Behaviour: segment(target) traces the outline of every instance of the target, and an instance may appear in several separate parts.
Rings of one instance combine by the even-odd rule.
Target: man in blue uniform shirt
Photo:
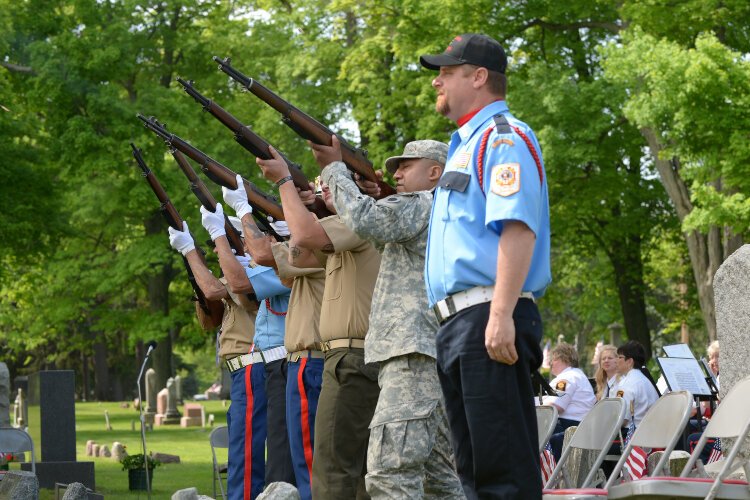
[[[507,57],[499,43],[486,35],[466,34],[455,37],[442,54],[421,56],[421,65],[440,72],[431,83],[437,92],[436,110],[460,126],[452,135],[447,164],[434,196],[426,257],[425,276],[429,300],[441,324],[437,337],[438,370],[450,423],[458,473],[468,498],[542,498],[535,413],[530,375],[541,363],[542,322],[534,300],[542,296],[551,279],[549,214],[546,178],[539,145],[531,129],[510,114],[505,99]]]

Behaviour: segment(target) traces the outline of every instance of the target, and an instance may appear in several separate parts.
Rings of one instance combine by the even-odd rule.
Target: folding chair
[[[228,427],[225,425],[214,428],[209,435],[209,439],[211,447],[213,466],[213,495],[216,499],[216,484],[218,480],[222,498],[226,500],[226,495],[222,481],[222,479],[226,479],[227,469],[227,464],[218,464],[216,453],[216,448],[228,448]]]
[[[625,402],[620,398],[606,398],[599,401],[590,411],[578,426],[569,444],[564,450],[556,466],[545,487],[545,494],[549,493],[547,489],[555,488],[561,479],[564,479],[566,486],[573,487],[565,469],[566,462],[573,449],[596,450],[598,454],[581,487],[585,488],[592,483],[601,464],[609,448],[623,421],[625,410]]]
[[[724,479],[736,466],[735,459],[750,431],[750,375],[733,386],[716,410],[679,477],[651,477],[615,486],[609,490],[609,498],[619,499],[624,498],[668,498],[743,499],[750,499],[750,488],[747,481],[731,480]],[[715,479],[695,477],[688,477],[696,464],[701,451],[709,437],[728,438],[736,438],[731,450],[725,457],[724,465]],[[750,468],[745,464],[746,474]]]
[[[539,450],[540,454],[548,442],[555,428],[558,418],[558,410],[553,406],[536,406],[536,413],[538,433]]]
[[[24,453],[29,451],[31,455],[31,465],[32,471],[35,475],[35,465],[36,461],[35,456],[33,440],[28,433],[20,429],[14,428],[0,428],[0,452],[11,453]]]
[[[603,488],[571,489],[550,490],[545,492],[544,497],[548,499],[565,500],[586,500],[607,498],[609,489],[618,481],[619,475],[634,447],[645,448],[664,448],[664,454],[650,475],[666,470],[670,454],[677,444],[688,421],[692,407],[693,396],[687,391],[679,391],[665,394],[651,407],[630,439],[607,482]]]

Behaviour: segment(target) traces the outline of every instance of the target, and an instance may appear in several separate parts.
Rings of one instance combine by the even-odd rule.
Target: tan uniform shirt
[[[258,307],[245,296],[232,293],[226,283],[224,278],[219,279],[226,287],[229,297],[221,300],[224,304],[224,314],[222,319],[221,334],[219,338],[219,354],[225,361],[234,357],[249,353],[253,342],[255,330],[254,325]]]
[[[292,265],[288,262],[289,250],[287,243],[276,243],[271,246],[278,270],[278,274],[281,279],[293,278],[293,281],[286,320],[285,345],[287,352],[292,352],[304,350],[320,350],[320,339],[319,324],[321,305],[325,284],[325,270],[321,268],[299,268]]]
[[[345,338],[365,338],[369,325],[368,319],[371,306],[372,296],[380,265],[380,255],[373,245],[358,236],[342,223],[338,215],[333,215],[320,220],[321,225],[332,242],[335,253],[329,255],[326,264],[326,278],[320,318],[320,334],[323,341]]]

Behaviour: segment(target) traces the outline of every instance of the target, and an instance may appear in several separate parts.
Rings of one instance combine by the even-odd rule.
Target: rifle
[[[225,126],[234,132],[234,137],[237,142],[253,155],[264,160],[272,159],[269,149],[271,145],[248,126],[243,124],[236,118],[214,101],[210,100],[195,89],[192,81],[186,81],[178,77],[177,81],[182,85],[185,91],[207,111],[220,121]],[[289,160],[283,153],[278,152],[287,164],[295,186],[302,190],[310,190],[309,181],[303,172],[300,165]],[[316,203],[307,208],[321,218],[331,215],[322,199],[316,197]]]
[[[243,74],[231,66],[231,58],[220,59],[214,55],[213,60],[219,64],[219,69],[274,109],[282,115],[282,121],[303,138],[322,145],[331,146],[332,142],[333,131],[276,94],[256,80]],[[342,160],[348,168],[366,179],[377,183],[381,190],[381,197],[386,197],[395,193],[395,189],[376,177],[372,162],[367,159],[365,150],[353,146],[338,135],[341,145]]]
[[[173,228],[180,231],[184,231],[183,220],[172,203],[167,194],[153,173],[142,158],[141,151],[132,143],[130,143],[135,160],[142,171],[142,175],[145,179],[161,204],[160,209],[167,223]],[[203,292],[198,285],[191,268],[186,257],[182,256],[183,261],[188,277],[188,279],[195,294],[194,298],[206,315],[210,317],[212,321],[220,323],[223,312],[223,307],[220,301],[208,301]],[[205,266],[205,254],[196,241],[195,246],[199,257]]]
[[[237,189],[236,174],[232,170],[216,161],[179,137],[167,131],[166,127],[158,122],[154,117],[146,118],[138,113],[138,118],[142,120],[147,128],[165,140],[178,163],[192,183],[196,182],[203,186],[202,193],[206,194],[213,200],[212,196],[208,190],[181,154],[179,155],[185,161],[181,163],[175,153],[182,153],[197,162],[206,175],[217,184],[232,189]],[[253,214],[262,230],[272,234],[277,241],[284,240],[271,227],[266,217],[270,215],[278,220],[284,220],[283,212],[281,207],[274,198],[260,191],[255,185],[243,178],[243,182],[247,193],[249,203],[253,209]],[[212,208],[204,204],[208,210],[215,210],[215,199]],[[244,254],[243,249],[238,255]],[[227,222],[233,231],[233,226]],[[232,231],[227,231],[228,236]],[[202,203],[205,201],[199,197]]]

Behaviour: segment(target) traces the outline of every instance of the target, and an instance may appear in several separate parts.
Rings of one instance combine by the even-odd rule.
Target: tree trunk
[[[109,374],[107,345],[102,341],[98,341],[94,343],[94,371],[95,377],[94,396],[96,401],[105,401],[109,399]]]
[[[722,238],[718,227],[712,227],[706,236],[695,230],[683,233],[687,244],[696,285],[700,306],[710,341],[716,340],[716,323],[712,284],[713,276],[726,255],[722,248]],[[664,148],[660,143],[655,131],[650,128],[642,128],[641,132],[647,141],[662,183],[675,208],[680,223],[693,209],[687,187],[681,177],[679,171],[680,167],[679,159],[675,158],[669,160],[661,159],[659,155]],[[736,244],[733,238],[732,242]]]
[[[168,315],[169,311],[168,288],[173,276],[172,266],[167,263],[148,278],[147,293],[150,311],[157,314]],[[158,348],[151,353],[152,365],[156,372],[156,385],[157,391],[165,387],[167,379],[173,375],[172,344],[170,330],[160,333],[159,338],[152,339],[158,341]],[[154,212],[151,217],[144,222],[147,235],[157,234],[163,237],[165,233],[165,222],[159,212]]]
[[[641,239],[637,236],[627,236],[613,246],[608,253],[615,272],[615,279],[626,332],[629,340],[637,341],[643,345],[646,351],[647,359],[651,359],[651,340],[647,320],[645,294],[646,288],[643,276],[643,265],[641,257]]]

